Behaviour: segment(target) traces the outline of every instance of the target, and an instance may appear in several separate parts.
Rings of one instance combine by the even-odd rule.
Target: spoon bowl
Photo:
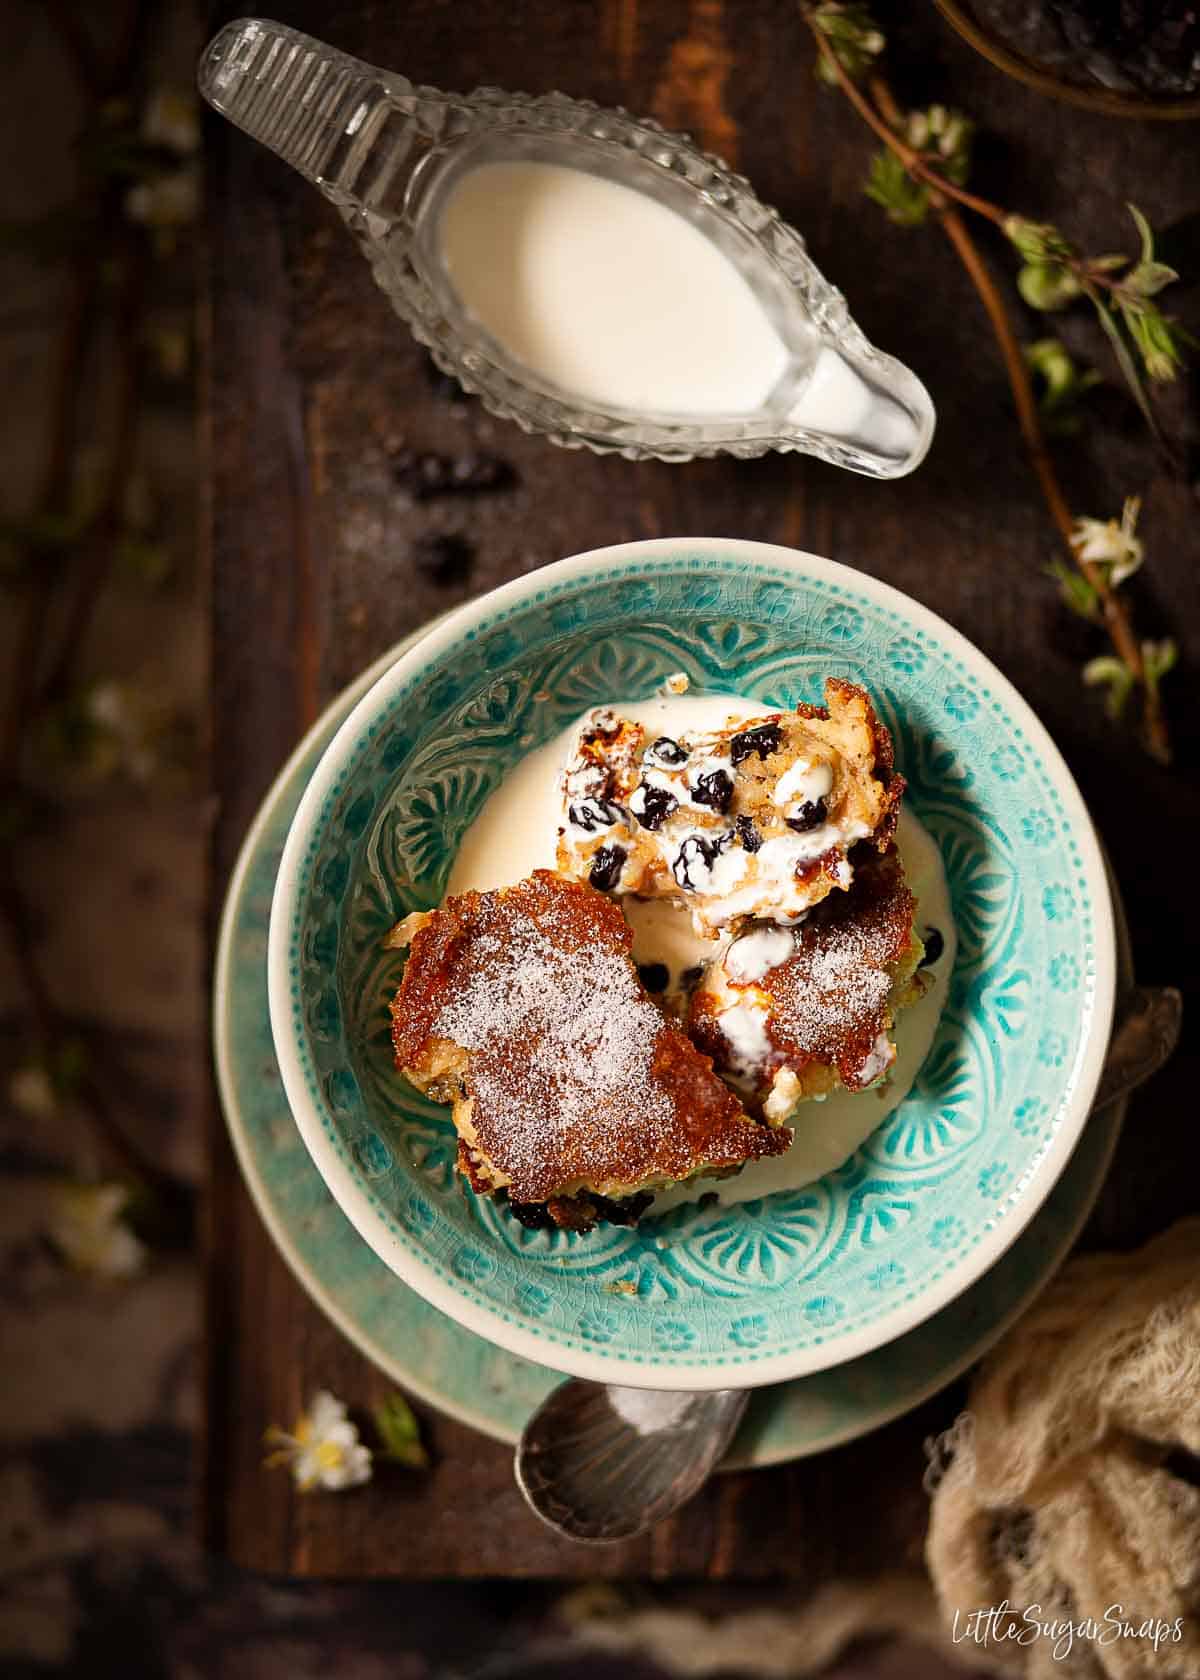
[[[749,1399],[748,1390],[716,1390],[696,1393],[615,1387],[572,1379],[553,1391],[531,1417],[518,1446],[515,1461],[516,1480],[533,1512],[559,1533],[575,1541],[602,1545],[630,1539],[651,1529],[694,1496],[711,1475],[733,1439]]]

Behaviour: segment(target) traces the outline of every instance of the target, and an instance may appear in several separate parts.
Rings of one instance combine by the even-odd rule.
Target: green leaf
[[[826,0],[814,10],[812,21],[832,49],[841,67],[852,80],[858,81],[868,72],[884,49],[886,42],[867,5]],[[823,54],[819,54],[816,69],[818,78],[836,87],[838,78]]]
[[[1153,303],[1137,306],[1122,302],[1121,313],[1127,329],[1140,356],[1147,376],[1151,381],[1163,383],[1172,381],[1183,364],[1182,335]]]
[[[1160,641],[1143,641],[1141,648],[1146,687],[1157,694],[1160,681],[1178,662],[1178,646],[1171,638]]]
[[[1121,280],[1121,291],[1130,293],[1140,297],[1151,297],[1179,278],[1178,272],[1166,265],[1155,261],[1139,263]]]
[[[1018,271],[1017,285],[1023,299],[1031,307],[1041,312],[1054,312],[1079,296],[1082,288],[1075,274],[1060,262],[1029,262]]]
[[[1074,255],[1073,248],[1059,229],[1052,224],[1039,224],[1017,216],[1008,216],[1003,225],[1003,231],[1027,264],[1039,264],[1062,261]]]
[[[418,1422],[410,1406],[400,1393],[395,1392],[375,1407],[372,1414],[376,1429],[382,1444],[380,1455],[411,1468],[421,1469],[429,1467],[429,1456],[421,1441]]]
[[[1114,656],[1101,656],[1088,662],[1083,668],[1082,679],[1087,686],[1106,686],[1105,708],[1109,717],[1115,721],[1120,717],[1134,685],[1133,674],[1122,660]]]
[[[1092,623],[1100,622],[1099,596],[1097,592],[1083,575],[1062,562],[1055,560],[1048,568],[1048,574],[1057,581],[1064,604],[1081,618]]]
[[[165,146],[148,143],[133,129],[99,125],[84,132],[80,137],[78,148],[82,164],[92,178],[134,181],[151,180],[170,172],[179,162],[177,156]]]
[[[1138,230],[1141,243],[1141,258],[1120,283],[1120,292],[1138,297],[1150,297],[1179,278],[1177,271],[1154,259],[1154,234],[1146,217],[1136,205],[1129,203],[1128,208]]]
[[[92,717],[88,704],[88,690],[73,693],[46,713],[36,734],[36,747],[39,758],[51,767],[81,769],[98,779],[114,774],[119,764],[119,748],[113,736]]]
[[[884,148],[875,154],[871,161],[869,176],[864,191],[869,198],[884,208],[889,218],[898,225],[910,227],[919,225],[925,221],[929,210],[929,192],[925,186],[910,175],[902,161],[890,149]]]
[[[1134,221],[1140,238],[1142,249],[1141,262],[1146,263],[1152,262],[1154,251],[1154,235],[1149,223],[1143,212],[1133,202],[1127,202],[1127,207]]]
[[[1035,392],[1045,429],[1051,435],[1072,435],[1080,429],[1082,418],[1079,410],[1082,398],[1095,385],[1102,383],[1101,375],[1094,369],[1079,370],[1061,342],[1055,338],[1043,338],[1024,347],[1025,358],[1034,376]]]

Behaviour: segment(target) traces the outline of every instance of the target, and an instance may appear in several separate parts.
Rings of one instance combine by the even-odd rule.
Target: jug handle
[[[407,78],[378,69],[289,27],[267,19],[243,18],[226,25],[203,50],[198,71],[199,92],[219,113],[282,158],[347,213],[365,214],[373,234],[379,235],[400,215],[399,192],[417,160],[415,107],[418,96]],[[427,99],[433,90],[420,90]]]

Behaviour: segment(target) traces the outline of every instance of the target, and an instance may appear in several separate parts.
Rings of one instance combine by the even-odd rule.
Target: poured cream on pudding
[[[857,841],[891,835],[900,789],[876,773],[876,720],[864,689],[830,678],[825,685],[825,707],[815,716],[781,712],[754,720],[725,720],[721,728],[662,735],[605,707],[587,714],[563,773],[557,866],[564,874],[626,897],[686,902],[700,935],[717,936],[749,918],[792,925],[833,890],[849,888],[854,874],[848,854]]]
[[[651,1215],[710,1194],[730,1204],[805,1185],[841,1164],[907,1095],[932,1043],[953,967],[956,944],[948,892],[937,844],[917,819],[902,806],[896,839],[910,888],[917,900],[916,931],[937,928],[944,941],[943,952],[927,972],[933,981],[924,998],[898,1015],[893,1032],[898,1054],[888,1079],[881,1087],[857,1093],[838,1090],[823,1101],[803,1103],[791,1118],[796,1140],[784,1156],[752,1164],[728,1180],[700,1180],[657,1195]],[[447,887],[450,894],[513,885],[538,868],[554,869],[561,808],[559,778],[578,734],[579,721],[520,761],[497,788],[463,838]],[[662,900],[641,901],[625,895],[621,905],[634,931],[634,956],[644,971],[660,964],[668,972],[667,994],[677,993],[686,971],[712,960],[727,942],[697,935],[688,909]],[[730,719],[763,715],[763,702],[720,695],[670,694],[619,707],[620,715],[666,736],[719,729]],[[771,954],[765,947],[746,950],[745,959],[765,961]],[[759,1022],[746,1021],[747,1034],[762,1030]]]

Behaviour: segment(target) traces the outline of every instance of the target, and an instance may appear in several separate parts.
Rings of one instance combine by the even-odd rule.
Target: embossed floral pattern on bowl
[[[425,1298],[483,1336],[548,1366],[610,1380],[695,1388],[779,1380],[850,1359],[902,1333],[958,1294],[1007,1247],[1045,1196],[1078,1137],[1107,1043],[1113,980],[1112,910],[1094,835],[1072,781],[1043,730],[1004,679],[948,625],[873,579],[816,558],[751,543],[679,540],[627,545],[550,566],[455,613],[366,693],[326,752],[299,807],[281,866],[270,932],[272,1026],[289,1101],[313,1158],[341,1207],[378,1254]],[[606,1227],[586,1237],[524,1230],[502,1209],[464,1193],[454,1173],[450,1119],[393,1075],[386,1008],[403,963],[379,941],[396,917],[438,901],[461,835],[509,767],[591,703],[644,697],[679,669],[699,688],[745,693],[775,707],[817,698],[827,673],[864,681],[893,733],[913,806],[942,849],[960,938],[949,1004],[913,1092],[844,1166],[815,1184],[735,1207],[689,1205],[631,1230]]]

